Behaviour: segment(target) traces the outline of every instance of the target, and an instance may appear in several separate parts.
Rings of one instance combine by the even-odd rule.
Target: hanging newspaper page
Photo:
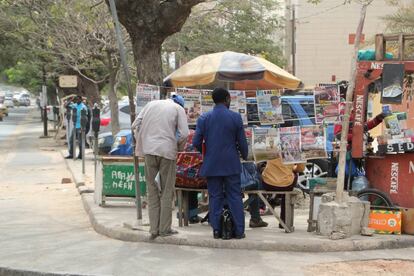
[[[314,92],[315,102],[315,120],[316,124],[326,124],[335,123],[340,121],[340,104],[339,87],[335,84],[330,85],[328,84],[321,84],[320,86],[315,88]]]
[[[313,126],[305,126],[301,127],[301,142],[302,160],[318,159],[327,158],[326,147],[326,141],[324,133],[324,127],[319,125],[315,125]]]
[[[301,150],[301,144],[300,129],[299,125],[294,127],[288,127],[280,128],[280,134],[281,154],[282,162],[285,164],[303,163],[306,161],[302,159]]]
[[[247,125],[247,113],[246,98],[245,91],[234,90],[230,90],[229,93],[230,93],[231,99],[230,110],[235,111],[233,112],[238,112],[241,116],[244,124]]]
[[[247,105],[246,103],[247,109],[247,118],[248,122],[257,124],[259,121],[258,108],[256,99],[248,98],[246,99]]]
[[[246,161],[254,161],[254,158],[252,148],[252,147],[253,129],[251,127],[247,127],[246,129],[245,127],[245,133],[248,146],[248,156]]]
[[[338,85],[334,84],[319,84],[315,89],[314,94],[315,92],[315,104],[324,104],[334,102],[338,102],[340,101]]]
[[[274,159],[279,158],[280,154],[279,145],[279,133],[278,129],[274,128],[253,128],[253,146],[252,146],[254,158],[255,162],[265,161]]]
[[[201,114],[201,92],[200,90],[192,89],[183,89],[177,88],[179,89],[176,89],[177,94],[181,95],[184,99],[185,100],[185,104],[184,108],[186,112],[187,116],[187,120],[189,125],[195,125],[197,121],[197,120]]]
[[[201,109],[202,113],[205,113],[212,110],[213,109],[215,104],[212,98],[212,91],[210,90],[204,90],[202,91],[201,92]]]
[[[280,91],[274,90],[260,90],[256,92],[256,96],[260,123],[264,125],[269,124],[278,124],[284,122],[282,112],[282,104],[280,95]]]
[[[336,123],[340,121],[340,108],[339,103],[335,102],[330,103],[320,104],[315,104],[315,120],[316,124],[325,124]]]
[[[144,84],[138,83],[136,89],[136,96],[137,114],[141,111],[146,104],[151,101],[160,99],[160,90],[159,86]]]

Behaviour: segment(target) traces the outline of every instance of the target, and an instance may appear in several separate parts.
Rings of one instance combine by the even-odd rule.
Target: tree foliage
[[[414,33],[414,1],[412,1],[406,5],[404,4],[400,4],[398,10],[393,14],[389,16],[385,17],[388,26],[392,32],[413,33]]]
[[[217,52],[228,50],[256,55],[261,55],[271,61],[279,64],[283,64],[283,57],[281,47],[281,32],[283,25],[282,17],[276,12],[282,8],[276,1],[270,0],[241,0],[237,1],[227,0],[219,0],[203,5],[194,10],[191,16],[183,27],[182,31],[168,38],[163,47],[166,52],[177,52],[184,60],[188,60],[202,54]]]

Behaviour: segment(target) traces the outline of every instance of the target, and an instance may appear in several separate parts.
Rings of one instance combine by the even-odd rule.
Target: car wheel
[[[307,187],[307,179],[317,177],[325,177],[328,173],[329,165],[328,160],[322,159],[314,159],[316,160],[311,160],[306,164],[304,172],[299,174],[298,181],[299,184],[304,187]]]

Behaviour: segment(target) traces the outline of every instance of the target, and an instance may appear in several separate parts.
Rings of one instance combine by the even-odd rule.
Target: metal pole
[[[85,174],[85,130],[83,127],[81,130],[81,146],[82,144],[81,148],[82,164],[82,173]]]
[[[77,130],[76,126],[77,114],[77,110],[78,109],[74,108],[72,110],[72,120],[73,124],[72,133],[72,148],[73,160],[76,160],[76,146]]]
[[[131,126],[135,119],[136,113],[135,106],[133,98],[133,91],[132,91],[130,74],[126,60],[125,48],[122,40],[122,36],[120,28],[120,24],[118,19],[116,7],[114,0],[109,0],[110,8],[113,19],[114,20],[115,30],[122,65],[126,79],[128,94],[130,109],[130,114]],[[136,198],[137,218],[139,221],[142,220],[142,213],[141,198],[139,170],[139,160],[135,153],[133,149],[134,171],[136,186]],[[133,139],[133,148],[135,150],[136,141],[134,135],[132,135]],[[134,133],[131,128],[132,134]]]
[[[293,3],[291,7],[292,8],[292,12],[291,29],[291,39],[292,63],[292,74],[295,75],[296,73],[296,43],[295,39],[296,17],[295,6]]]
[[[47,126],[48,122],[47,113],[47,90],[45,85],[42,86],[42,90],[43,106],[44,106],[43,113],[43,121],[44,137],[47,137],[48,135],[48,131]]]
[[[96,176],[96,167],[97,163],[98,147],[98,134],[99,133],[95,132],[94,137],[94,171]]]
[[[67,123],[66,130],[67,134],[66,139],[67,139],[68,151],[70,150],[71,138],[70,133],[71,135],[71,127],[72,129],[71,122],[71,117],[72,109],[70,108],[66,108],[66,119]]]

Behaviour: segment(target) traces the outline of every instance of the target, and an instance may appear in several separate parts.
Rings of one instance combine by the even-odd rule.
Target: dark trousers
[[[227,204],[231,213],[235,227],[235,235],[243,235],[245,227],[244,218],[244,214],[240,181],[240,174],[228,176],[208,177],[207,178],[209,197],[209,221],[214,231],[221,231],[221,226],[220,221],[222,212],[224,205],[224,193],[225,195]]]
[[[81,133],[81,129],[79,128],[78,130],[78,127],[75,131],[76,131],[76,140],[78,144],[79,148],[78,156],[81,156],[82,150]],[[70,136],[69,151],[69,155],[72,156],[73,156],[73,132],[74,130],[73,129]]]
[[[196,217],[197,217],[198,213],[198,192],[195,192],[191,191],[189,192],[188,193],[188,204],[189,218]]]

